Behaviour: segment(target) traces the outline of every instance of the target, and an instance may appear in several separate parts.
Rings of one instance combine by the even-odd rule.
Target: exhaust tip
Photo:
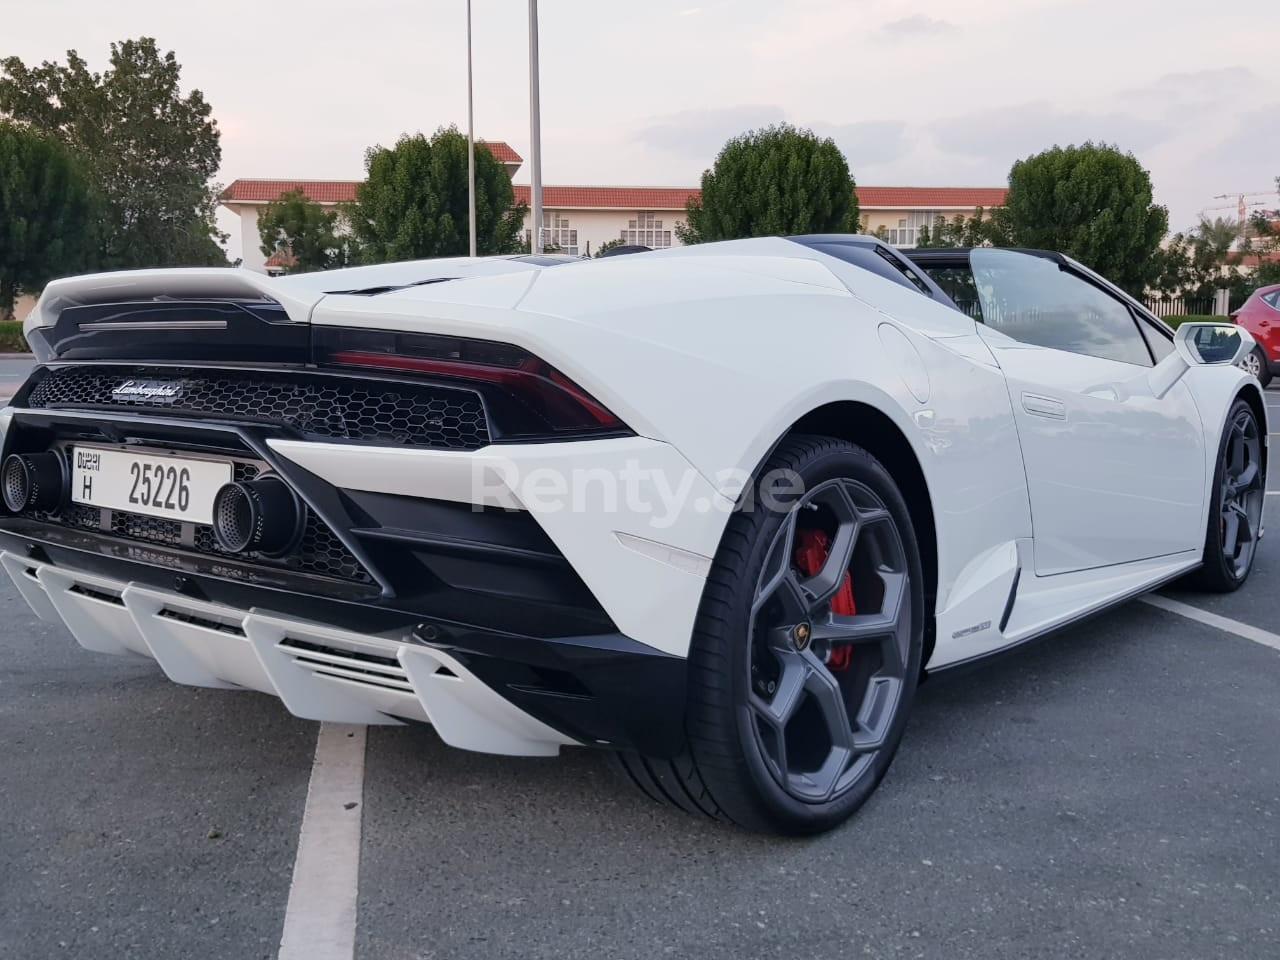
[[[50,510],[60,506],[66,487],[66,470],[63,458],[57,452],[49,451],[35,454],[13,454],[6,458],[0,468],[0,487],[5,505],[11,512],[19,513],[29,510]]]
[[[221,487],[215,496],[213,507],[213,531],[220,546],[229,553],[259,552],[269,554],[284,553],[295,543],[301,531],[302,509],[297,498],[284,482],[274,476],[253,481],[228,483]]]

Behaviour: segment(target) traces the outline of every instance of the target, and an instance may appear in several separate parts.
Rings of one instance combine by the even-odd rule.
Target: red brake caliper
[[[831,542],[827,534],[820,529],[802,528],[797,530],[793,558],[794,565],[804,577],[813,576],[820,570],[830,551]],[[839,588],[830,600],[832,613],[839,615],[853,616],[856,612],[850,572],[846,571]],[[828,668],[833,671],[841,671],[849,666],[853,649],[849,646],[832,647],[827,663]]]

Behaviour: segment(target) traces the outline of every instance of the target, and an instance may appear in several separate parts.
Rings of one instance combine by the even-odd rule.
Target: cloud
[[[742,105],[726,108],[684,111],[656,118],[640,130],[635,139],[644,146],[682,157],[695,157],[706,165],[715,157],[728,139],[750,130],[781,122],[786,118],[779,107],[770,105]]]
[[[1234,114],[1245,104],[1253,92],[1269,90],[1253,71],[1244,67],[1229,67],[1165,74],[1149,84],[1118,91],[1113,101],[1127,110],[1160,117],[1168,122],[1188,125],[1202,119],[1210,119],[1224,110]]]
[[[1232,133],[1222,139],[1197,159],[1197,167],[1214,171],[1214,180],[1209,183],[1214,193],[1261,192],[1272,194],[1264,199],[1273,207],[1278,203],[1276,178],[1280,176],[1280,125],[1275,120],[1280,114],[1280,103],[1274,103],[1262,109],[1240,115]]]
[[[1063,110],[1046,101],[1038,101],[937,121],[928,127],[933,139],[945,152],[978,158],[1003,159],[1006,169],[1013,161],[1056,144],[1064,146],[1089,141],[1115,144],[1122,150],[1136,152],[1162,142],[1178,130],[1175,125],[1134,114],[1103,111]]]
[[[960,30],[957,25],[949,21],[920,14],[917,14],[892,21],[881,27],[879,32],[887,38],[894,40],[905,40],[952,34]]]
[[[692,7],[680,11],[677,16],[684,17],[688,17],[701,14],[703,11],[703,7]]]
[[[906,124],[895,121],[867,121],[842,124],[816,123],[811,128],[819,135],[831,138],[844,154],[856,178],[861,168],[888,163],[900,159],[911,149]]]

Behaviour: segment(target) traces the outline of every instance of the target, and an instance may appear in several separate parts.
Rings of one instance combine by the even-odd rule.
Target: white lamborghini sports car
[[[40,365],[1,415],[0,561],[37,615],[64,624],[87,650],[151,657],[174,682],[272,693],[301,718],[352,723],[428,722],[453,746],[510,755],[550,755],[571,744],[611,750],[634,785],[658,800],[757,830],[805,834],[840,824],[885,776],[922,676],[1006,649],[1187,574],[1211,590],[1232,591],[1247,578],[1262,527],[1268,433],[1260,384],[1235,365],[1253,341],[1233,325],[1186,324],[1176,334],[1108,282],[1059,254],[1001,249],[899,251],[866,236],[753,239],[590,261],[526,257],[410,263],[276,279],[237,269],[143,271],[54,281],[25,325]]]

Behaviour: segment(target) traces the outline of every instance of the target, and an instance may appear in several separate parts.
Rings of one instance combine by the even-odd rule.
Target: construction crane
[[[1253,199],[1257,198],[1270,198],[1276,195],[1276,191],[1254,191],[1250,192],[1237,192],[1219,195],[1215,195],[1214,199],[1236,200],[1236,204],[1230,204],[1206,208],[1201,213],[1234,208],[1237,210],[1238,222],[1243,225],[1246,221],[1248,209],[1255,207],[1262,207],[1267,205],[1268,199]]]

